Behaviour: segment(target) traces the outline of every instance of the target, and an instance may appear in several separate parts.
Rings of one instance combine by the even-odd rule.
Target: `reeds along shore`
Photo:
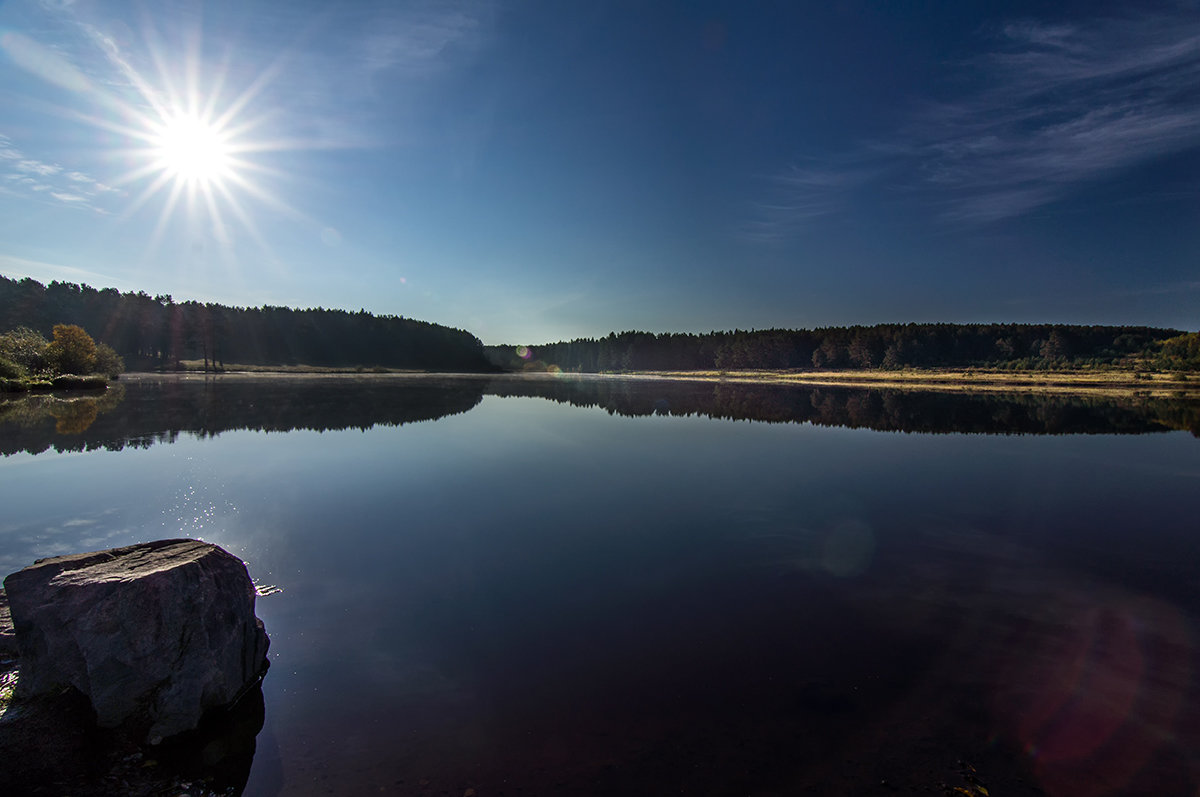
[[[692,380],[787,383],[811,385],[893,388],[924,390],[1101,393],[1115,395],[1145,394],[1158,395],[1200,395],[1200,374],[1157,371],[1137,371],[1111,368],[1076,371],[1028,371],[955,369],[855,370],[794,371],[784,370],[674,371],[635,372],[635,376]]]

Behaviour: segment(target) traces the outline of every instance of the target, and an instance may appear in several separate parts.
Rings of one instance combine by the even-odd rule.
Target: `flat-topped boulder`
[[[122,727],[151,742],[195,728],[206,711],[230,706],[265,673],[268,641],[262,622],[254,615],[255,589],[243,562],[214,544],[188,539],[159,541],[96,552],[43,559],[4,579],[19,651],[19,693],[32,696],[71,686],[89,698],[100,727]]]

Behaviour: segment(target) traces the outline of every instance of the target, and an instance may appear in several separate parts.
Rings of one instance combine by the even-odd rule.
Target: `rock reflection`
[[[265,706],[260,683],[230,709],[206,718],[197,730],[174,737],[157,747],[140,748],[116,732],[96,729],[87,699],[73,690],[47,697],[24,699],[16,696],[0,718],[0,793],[15,795],[87,794],[96,797],[134,797],[184,793],[197,797],[208,795],[241,795],[245,789],[256,750],[256,739],[264,724]],[[18,677],[15,691],[21,692]]]
[[[165,742],[157,753],[160,764],[175,780],[195,782],[218,794],[241,795],[245,789],[256,751],[257,738],[264,725],[265,705],[261,683],[249,692],[231,709],[208,718],[196,731],[181,735]]]

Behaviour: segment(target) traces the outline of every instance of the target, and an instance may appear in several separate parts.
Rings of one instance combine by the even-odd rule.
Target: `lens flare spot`
[[[860,519],[850,519],[837,524],[830,530],[824,544],[821,557],[821,567],[832,575],[845,578],[859,575],[867,569],[873,557],[875,546],[874,535],[869,525]]]

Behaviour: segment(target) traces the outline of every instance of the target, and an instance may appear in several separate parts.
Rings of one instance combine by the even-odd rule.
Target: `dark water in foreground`
[[[284,589],[257,602],[271,639],[272,667],[264,683],[265,716],[245,790],[248,795],[364,794],[497,795],[936,793],[982,781],[993,795],[1196,794],[1200,786],[1200,583],[1197,560],[1200,410],[1194,401],[996,398],[679,383],[418,377],[410,379],[134,379],[99,400],[0,402],[0,576],[45,556],[178,536],[204,537],[245,558],[255,579]]]

